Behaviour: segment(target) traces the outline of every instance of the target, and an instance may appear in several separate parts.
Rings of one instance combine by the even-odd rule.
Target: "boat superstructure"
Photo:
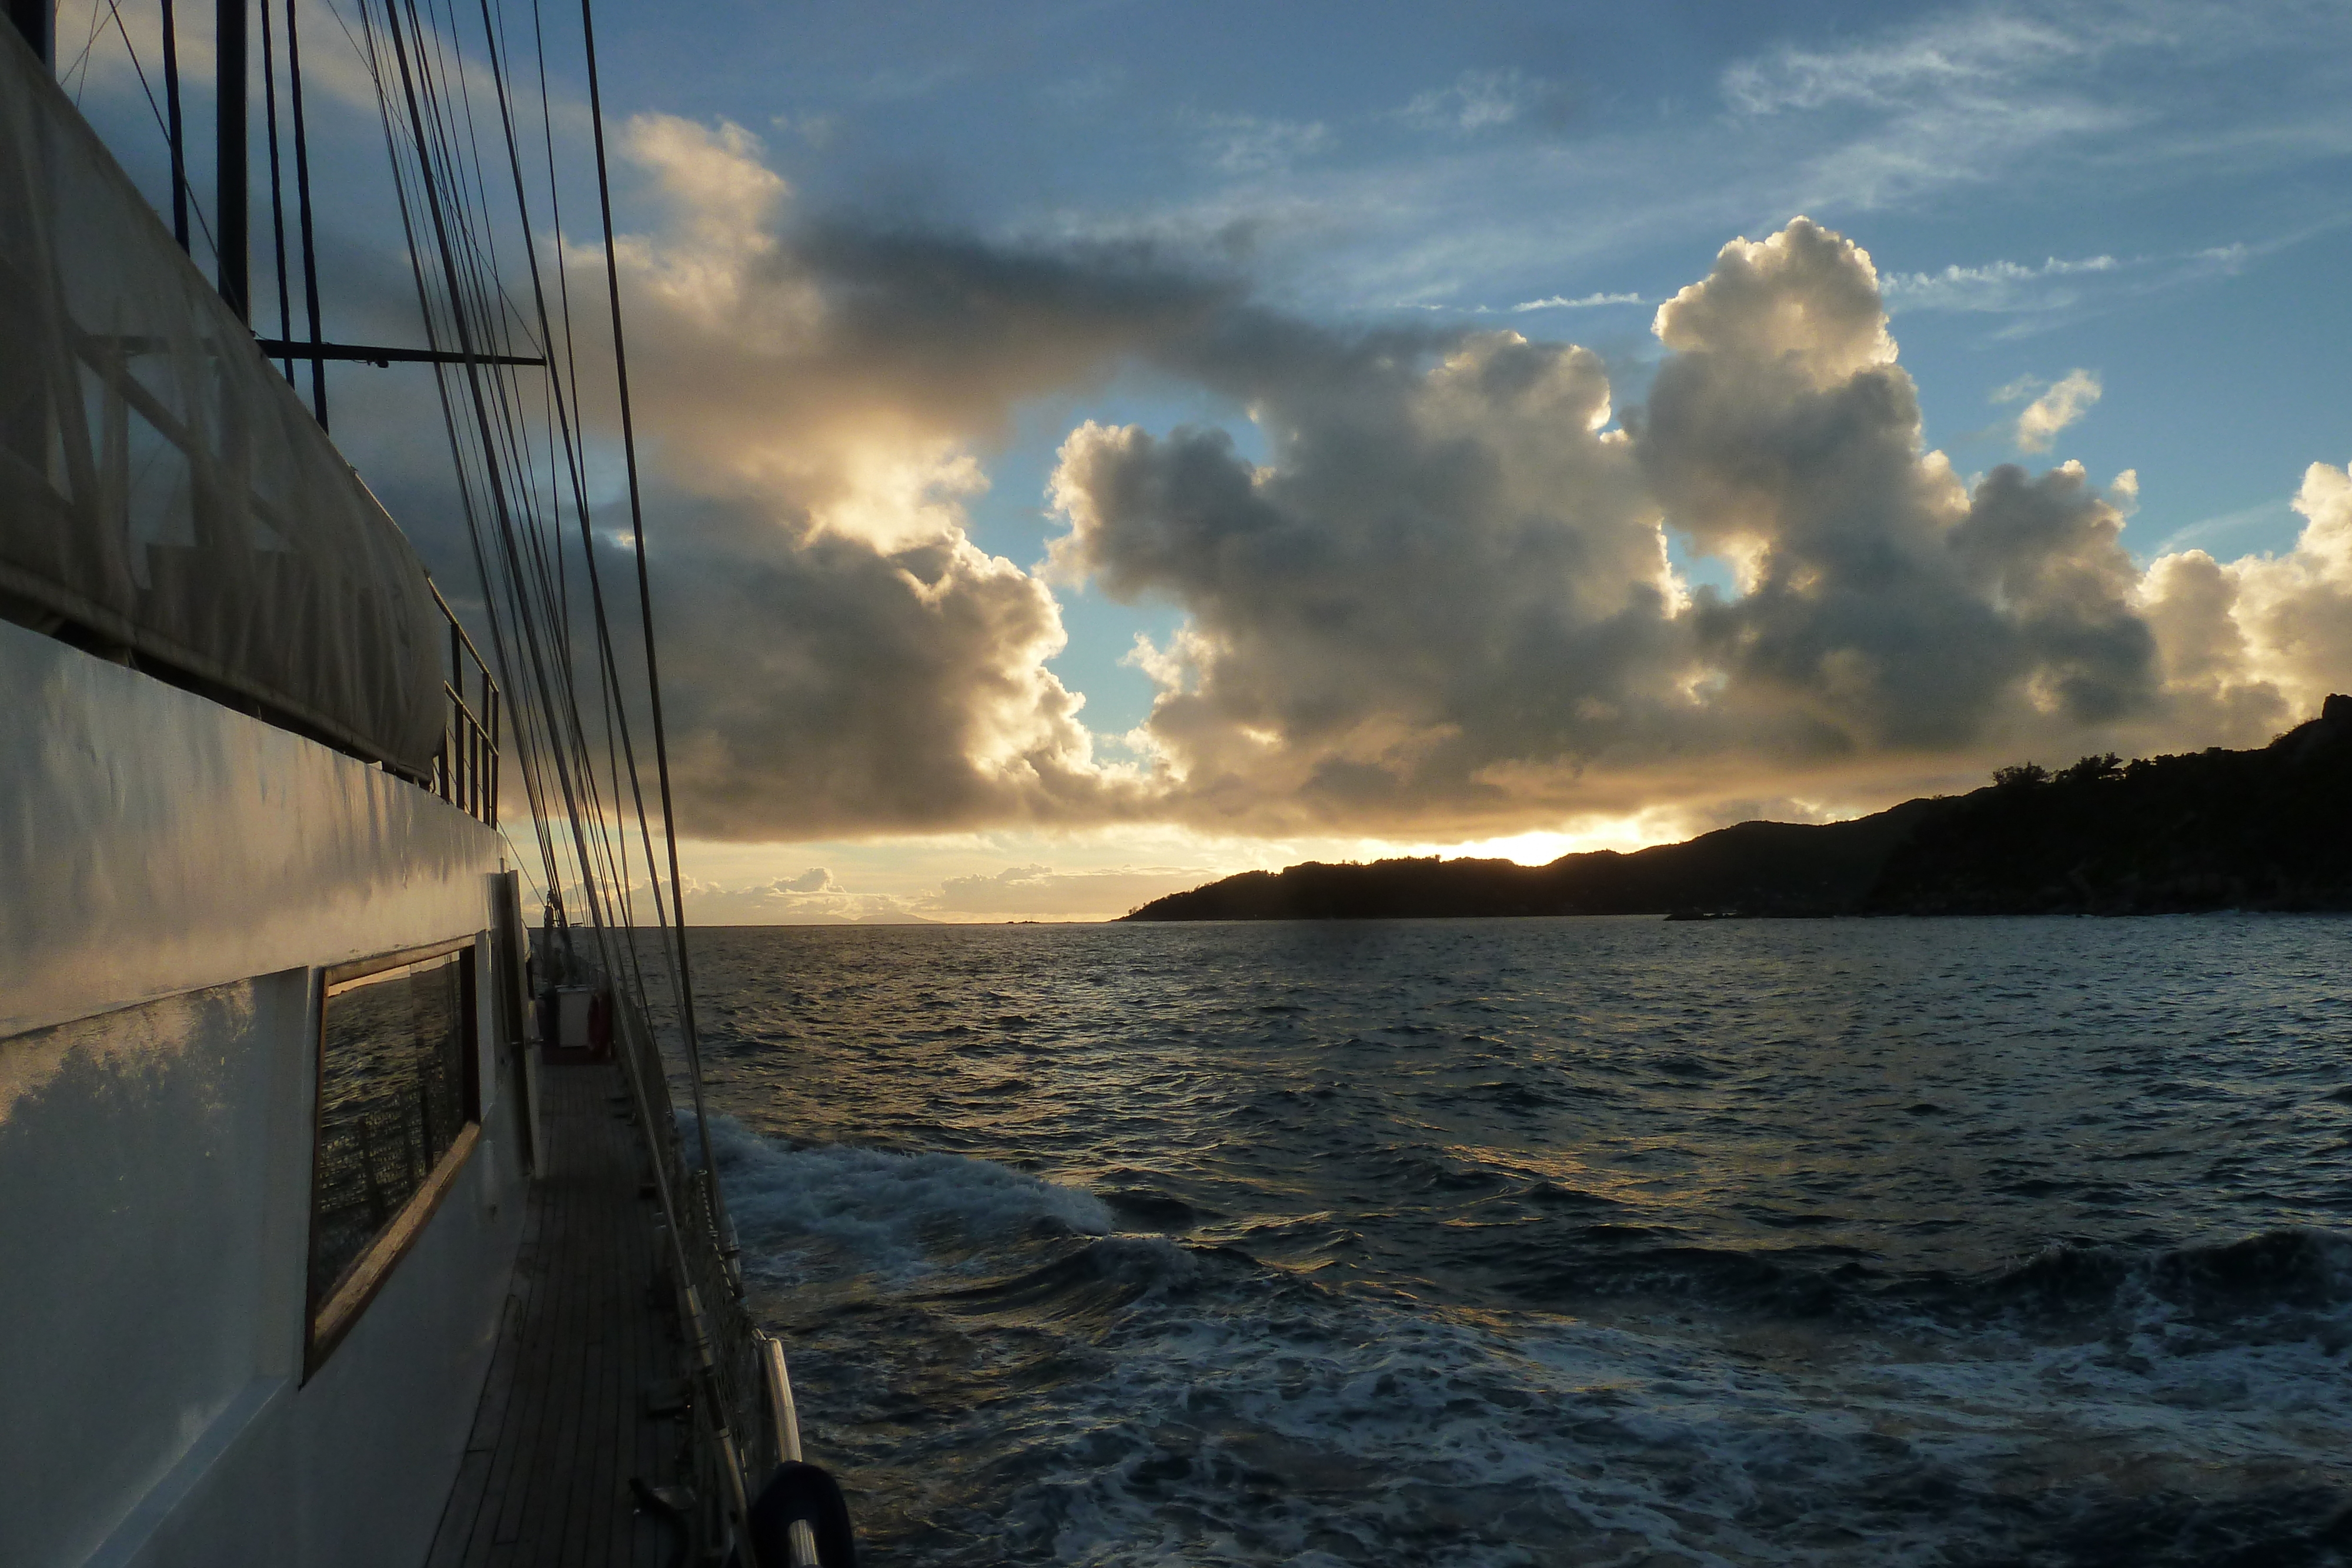
[[[770,1502],[768,1551],[748,1523],[768,1478],[799,1453],[781,1351],[751,1325],[709,1163],[682,1152],[625,911],[626,852],[611,850],[624,773],[551,685],[549,640],[533,632],[529,559],[479,583],[497,645],[484,657],[386,513],[324,435],[322,380],[310,405],[262,353],[238,287],[208,282],[50,77],[46,0],[16,0],[0,39],[0,1563],[32,1565],[593,1561],[503,1523],[450,1546],[454,1493],[480,1504],[487,1480],[466,1476],[525,1308],[525,1235],[546,1237],[544,1177],[583,1148],[558,1113],[626,1117],[612,1224],[638,1245],[668,1401],[606,1388],[605,1403],[671,1422],[676,1457],[658,1476],[606,1465],[699,1556],[815,1562],[808,1508]],[[457,440],[467,389],[488,429],[483,376],[540,362],[485,330],[459,256],[438,281],[414,228],[430,361],[450,404],[467,497],[506,507],[496,443]],[[545,1066],[565,1040],[559,986],[608,1010],[611,1065]],[[656,911],[690,1051],[692,1018],[673,909]],[[245,159],[223,113],[223,230],[244,228],[226,171]],[[517,848],[499,803],[527,797],[535,857]],[[429,181],[437,153],[419,114],[409,179]],[[310,344],[271,343],[293,360],[326,361],[314,309]],[[397,8],[384,6],[382,44],[406,48]],[[502,512],[482,534],[511,549],[517,526]],[[244,0],[227,0],[221,36],[244,27]],[[600,766],[612,789],[583,806]]]

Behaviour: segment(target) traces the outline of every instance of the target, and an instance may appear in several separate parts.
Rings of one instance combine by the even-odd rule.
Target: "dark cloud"
[[[1625,442],[1607,434],[1608,380],[1595,355],[1498,333],[1462,340],[1442,359],[1370,350],[1340,379],[1323,355],[1295,379],[1261,381],[1255,408],[1272,451],[1263,468],[1243,461],[1222,433],[1181,430],[1165,438],[1087,424],[1069,437],[1055,484],[1074,528],[1061,555],[1120,596],[1160,593],[1185,606],[1192,625],[1157,666],[1165,689],[1150,722],[1186,811],[1202,819],[1332,824],[1460,815],[1465,821],[1510,810],[1527,784],[1496,770],[1576,767],[1652,724],[1671,693],[1683,647],[1662,540]]]
[[[1074,717],[1078,703],[1043,665],[1064,641],[1053,596],[1034,578],[954,537],[886,549],[737,502],[692,501],[661,497],[665,538],[656,557],[667,716],[680,812],[699,837],[782,839],[1102,816],[1135,792],[1093,766],[1088,735]],[[606,580],[625,581],[633,565],[613,549]]]
[[[1670,525],[1685,530],[1699,549],[1742,563],[1742,593],[1729,601],[1703,590],[1693,610],[1702,647],[1726,683],[1718,703],[1781,715],[1806,744],[1832,750],[1961,749],[2000,734],[2012,715],[2053,712],[2076,727],[2105,724],[2149,707],[2158,685],[2153,637],[2131,604],[2138,573],[2116,539],[2124,519],[2071,467],[2034,476],[2005,465],[1967,491],[1937,454],[1923,453],[1915,387],[1895,361],[1868,257],[1843,238],[1801,220],[1765,242],[1727,246],[1711,275],[1661,309],[1658,334],[1674,352],[1655,375],[1637,443],[1643,468]]]

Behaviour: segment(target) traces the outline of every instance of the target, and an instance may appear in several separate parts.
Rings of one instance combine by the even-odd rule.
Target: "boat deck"
[[[656,1207],[639,1193],[645,1163],[616,1067],[588,1065],[541,1068],[542,1155],[501,1333],[464,1458],[427,1561],[427,1568],[557,1564],[572,1568],[664,1568],[679,1551],[683,1533],[659,1508],[641,1509],[633,1479],[656,1488],[681,1482],[683,1423],[675,1415],[649,1416],[649,1395],[681,1376],[685,1362],[656,1290]]]

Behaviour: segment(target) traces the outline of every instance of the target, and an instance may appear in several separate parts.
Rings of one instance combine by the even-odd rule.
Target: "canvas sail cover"
[[[151,209],[13,28],[0,27],[0,605],[13,620],[53,616],[273,710],[333,743],[418,777],[429,772],[443,733],[447,626],[413,549]]]

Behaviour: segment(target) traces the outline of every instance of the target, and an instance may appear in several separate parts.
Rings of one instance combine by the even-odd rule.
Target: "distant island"
[[[2352,695],[2327,697],[2320,716],[2254,751],[2221,749],[2123,762],[2112,755],[2087,757],[2055,773],[2030,763],[1998,769],[1990,785],[1962,796],[1916,799],[1856,821],[1816,825],[1752,821],[1635,852],[1591,852],[1532,868],[1504,860],[1413,858],[1246,873],[1153,901],[1122,917],[1133,921],[1337,919],[1647,914],[1685,917],[1796,917],[1842,915],[2151,914],[2231,910],[2352,911]]]

